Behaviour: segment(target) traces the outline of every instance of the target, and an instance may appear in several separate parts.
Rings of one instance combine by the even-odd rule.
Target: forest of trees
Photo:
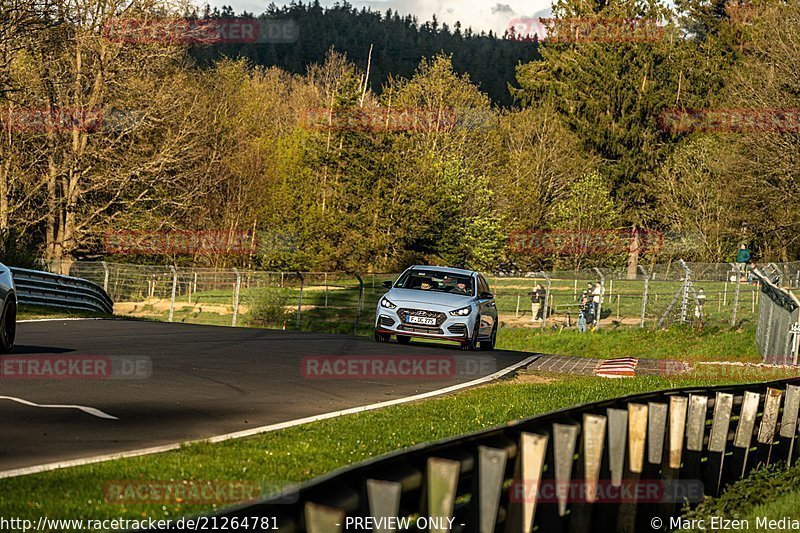
[[[257,256],[187,258],[217,266],[243,262],[264,269],[391,271],[415,261],[464,265],[483,269],[626,264],[627,256],[541,256],[510,248],[511,232],[543,229],[592,230],[641,228],[665,233],[667,245],[648,261],[682,257],[688,260],[731,261],[738,243],[748,242],[758,260],[795,260],[799,249],[798,129],[735,132],[671,130],[663,126],[664,113],[677,109],[799,109],[800,2],[772,0],[728,4],[723,0],[585,2],[558,0],[553,7],[554,17],[656,18],[666,24],[663,38],[650,42],[542,42],[537,57],[520,61],[512,78],[498,78],[517,48],[533,45],[415,23],[407,18],[359,13],[343,7],[321,14],[317,6],[288,8],[282,14],[314,25],[318,38],[297,47],[198,48],[176,43],[125,43],[104,37],[103,26],[116,17],[180,16],[163,0],[0,0],[0,227],[3,261],[14,265],[38,256],[52,261],[103,257],[103,235],[110,231],[203,229],[259,232]],[[380,113],[388,109],[417,111],[425,116],[480,117],[472,121],[442,121],[411,129],[321,127],[308,121],[309,111]],[[94,128],[84,118],[39,128],[32,116],[62,116],[101,117]],[[165,256],[136,258],[161,263],[188,259]],[[500,81],[509,92],[508,107],[499,93]],[[370,44],[373,48],[369,78],[365,75]]]
[[[378,95],[390,77],[412,77],[421,59],[445,52],[452,57],[453,69],[460,74],[469,73],[471,79],[496,105],[508,107],[515,103],[507,85],[514,82],[515,70],[519,63],[539,59],[537,42],[502,39],[490,33],[474,33],[471,28],[462,29],[459,23],[451,28],[434,20],[421,23],[414,17],[389,10],[383,14],[365,8],[359,11],[346,2],[323,9],[316,0],[308,4],[299,3],[278,7],[273,4],[258,18],[294,21],[298,26],[297,42],[277,43],[237,44],[230,43],[193,47],[189,54],[201,65],[208,65],[224,57],[245,58],[253,65],[267,67],[277,66],[293,74],[306,74],[309,65],[322,63],[330,47],[346,55],[351,62],[365,69],[369,58],[370,46],[373,46],[368,85]],[[207,10],[201,15],[212,18],[228,18],[236,16],[230,8],[221,9]]]

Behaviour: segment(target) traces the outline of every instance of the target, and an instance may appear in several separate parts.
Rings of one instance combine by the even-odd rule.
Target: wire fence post
[[[101,261],[102,266],[104,271],[104,276],[103,289],[107,292],[108,292],[109,270],[106,261]]]
[[[175,301],[177,285],[177,271],[175,266],[171,265],[170,268],[173,277],[172,281],[172,285],[170,305],[168,321],[171,322],[173,321]]]
[[[691,281],[691,272],[688,266],[682,259],[679,259],[679,263],[684,271],[684,275],[681,299],[681,323],[687,323],[687,313],[689,292]]]
[[[519,317],[520,296],[518,293],[517,295],[516,307],[515,314],[515,319],[518,319]]]
[[[545,277],[546,281],[545,298],[543,312],[543,318],[542,322],[541,329],[545,329],[549,315],[549,311],[551,288],[551,280],[549,276],[543,270],[541,274]]]
[[[641,265],[637,265],[638,268],[642,273],[644,277],[644,285],[643,290],[641,311],[640,318],[640,328],[644,328],[645,323],[646,309],[648,296],[649,282],[649,276],[646,270]]]
[[[328,308],[328,274],[326,271],[324,274],[324,307]]]
[[[364,283],[362,279],[357,272],[354,274],[359,284],[359,289],[357,305],[356,310],[356,316],[354,326],[354,335],[357,335],[360,323],[360,316],[362,308],[363,303],[364,291]],[[374,272],[373,274],[373,288],[374,286]]]
[[[300,286],[298,303],[296,321],[296,329],[300,330],[302,309],[303,292],[304,282],[304,278],[301,272],[296,272],[296,273],[300,280]],[[283,272],[281,276],[283,279]]]
[[[733,306],[731,321],[730,323],[731,327],[734,327],[736,323],[737,313],[739,298],[741,282],[741,273],[739,272],[738,265],[731,263],[732,267],[733,266],[736,277],[736,285]]]
[[[234,290],[233,309],[232,326],[236,327],[237,323],[238,310],[239,304],[239,300],[241,281],[241,275],[237,268],[233,268],[233,272],[235,273],[236,277],[235,287]]]

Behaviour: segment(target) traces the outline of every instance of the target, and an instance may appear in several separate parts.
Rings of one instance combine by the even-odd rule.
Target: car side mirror
[[[381,286],[387,289],[391,289],[393,284],[393,282],[391,281],[383,281]]]
[[[480,299],[490,299],[494,298],[493,294],[489,292],[481,292],[479,296]]]

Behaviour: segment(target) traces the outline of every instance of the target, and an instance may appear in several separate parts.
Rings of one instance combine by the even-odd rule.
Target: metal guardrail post
[[[359,291],[356,311],[356,315],[354,327],[354,335],[357,335],[360,322],[360,316],[362,308],[363,303],[364,291],[364,283],[362,279],[357,272],[354,275],[358,281],[359,285]],[[373,274],[373,287],[374,285],[374,272]]]
[[[239,304],[239,300],[241,281],[241,275],[237,268],[233,268],[233,272],[235,273],[236,279],[234,290],[233,309],[232,326],[236,327],[237,323],[238,310]]]
[[[304,278],[301,272],[297,271],[296,274],[300,280],[300,286],[298,303],[296,321],[296,329],[300,329],[301,322],[302,308],[303,293],[304,283]],[[282,281],[283,279],[283,273],[281,273]]]
[[[176,294],[177,284],[177,274],[176,267],[171,265],[170,268],[173,277],[172,284],[170,305],[168,321],[171,322],[173,321],[174,310]]]
[[[644,328],[645,322],[646,309],[648,296],[649,282],[649,275],[645,269],[641,265],[637,265],[637,268],[642,272],[644,279],[644,286],[643,291],[641,312],[640,319],[640,328]]]

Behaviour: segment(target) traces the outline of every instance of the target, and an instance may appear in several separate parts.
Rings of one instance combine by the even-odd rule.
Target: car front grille
[[[442,335],[445,334],[441,328],[436,328],[431,326],[417,325],[408,325],[402,324],[396,329],[412,333],[437,334]]]
[[[397,313],[404,326],[416,328],[422,328],[426,330],[439,328],[446,321],[446,316],[444,313],[440,312],[416,309],[400,308]],[[413,316],[433,318],[436,319],[436,324],[431,326],[419,324],[410,325],[406,323],[406,316]]]

